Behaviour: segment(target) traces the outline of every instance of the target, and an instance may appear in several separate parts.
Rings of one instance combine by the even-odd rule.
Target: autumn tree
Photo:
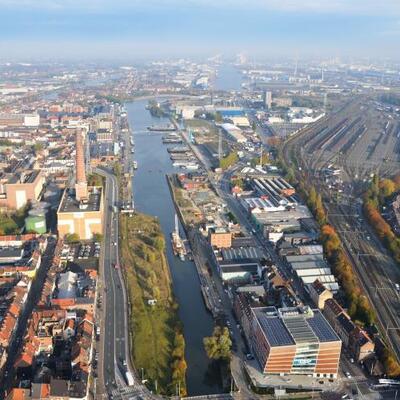
[[[392,180],[388,179],[384,179],[379,182],[379,189],[380,195],[384,198],[386,198],[390,196],[394,193],[396,189],[396,185],[395,184]]]
[[[216,326],[211,337],[204,337],[203,341],[206,352],[209,358],[215,360],[220,360],[225,361],[230,359],[232,342],[230,336],[228,328],[224,327]]]

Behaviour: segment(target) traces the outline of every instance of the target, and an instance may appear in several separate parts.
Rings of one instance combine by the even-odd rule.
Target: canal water
[[[217,375],[212,369],[203,346],[203,338],[211,334],[214,326],[213,319],[205,307],[201,293],[199,281],[195,266],[192,261],[182,261],[173,255],[170,239],[170,233],[174,230],[175,209],[170,194],[165,175],[176,171],[173,167],[167,151],[167,146],[162,143],[162,133],[148,132],[147,127],[151,125],[165,125],[169,123],[168,119],[152,117],[146,108],[147,100],[140,100],[126,104],[129,123],[132,130],[135,144],[135,150],[134,159],[139,163],[133,179],[133,186],[135,207],[138,211],[158,217],[166,240],[167,256],[173,280],[174,293],[179,304],[179,315],[184,327],[184,333],[186,345],[187,377],[188,395],[194,395],[218,393],[222,391]]]
[[[232,64],[223,64],[218,68],[218,72],[215,80],[213,83],[213,87],[215,90],[234,91],[238,91],[242,90],[241,84],[244,82],[243,76],[239,69]]]

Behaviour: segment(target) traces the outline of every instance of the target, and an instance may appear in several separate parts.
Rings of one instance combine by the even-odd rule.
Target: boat
[[[155,125],[149,126],[146,128],[150,131],[159,132],[171,132],[176,131],[176,129],[174,125],[170,124],[165,126],[159,125]]]
[[[162,142],[165,144],[182,144],[182,138],[176,133],[172,133],[165,136],[162,138]]]
[[[135,151],[133,147],[131,149],[131,154],[134,154]]]
[[[133,168],[136,170],[138,168],[138,164],[137,161],[133,161]]]
[[[187,254],[186,246],[179,233],[179,226],[178,217],[175,213],[175,229],[171,234],[171,239],[172,247],[174,255],[179,257],[182,261],[184,261]]]

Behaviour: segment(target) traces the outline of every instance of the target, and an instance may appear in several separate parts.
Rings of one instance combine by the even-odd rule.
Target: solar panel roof
[[[327,342],[340,340],[339,338],[332,328],[320,312],[315,310],[313,317],[308,319],[307,321],[317,336],[320,342]]]
[[[263,310],[259,310],[255,309],[254,311],[260,324],[267,339],[271,346],[279,346],[294,345],[295,343],[293,339],[285,326],[281,320],[275,316],[268,316]]]

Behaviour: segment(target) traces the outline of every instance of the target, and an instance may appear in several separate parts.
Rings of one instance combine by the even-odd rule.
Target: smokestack
[[[86,177],[85,169],[84,150],[82,132],[79,128],[76,132],[76,181],[75,185],[76,195],[76,200],[81,201],[87,200],[88,196],[87,182]]]

